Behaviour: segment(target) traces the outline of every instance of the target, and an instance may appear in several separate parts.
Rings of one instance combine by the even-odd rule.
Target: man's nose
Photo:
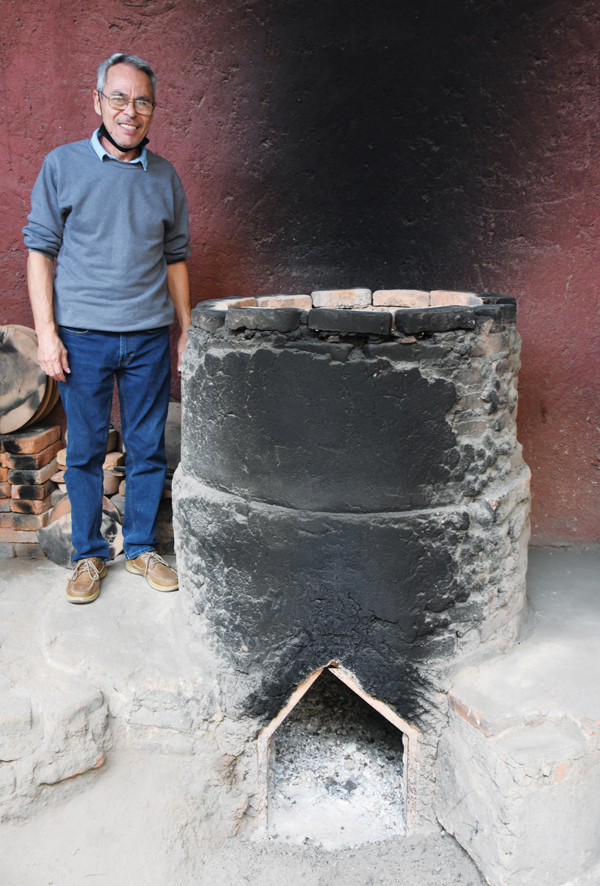
[[[133,105],[133,115],[137,114],[137,112],[135,106],[135,99],[133,98],[129,98],[131,99],[127,100],[127,105],[121,110],[129,113],[129,109],[130,105]]]

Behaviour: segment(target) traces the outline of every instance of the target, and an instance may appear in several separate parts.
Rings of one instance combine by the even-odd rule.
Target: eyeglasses
[[[110,107],[116,110],[124,110],[128,107],[130,103],[133,103],[136,112],[145,116],[149,116],[153,113],[154,105],[155,104],[141,98],[133,100],[121,94],[115,94],[108,96],[101,92],[97,93],[107,99]]]

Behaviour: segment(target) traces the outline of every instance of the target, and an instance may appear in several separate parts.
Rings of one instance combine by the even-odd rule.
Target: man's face
[[[133,100],[141,98],[153,103],[151,81],[147,74],[132,66],[122,63],[111,66],[108,70],[103,95],[94,90],[94,100],[96,113],[101,116],[106,129],[117,144],[131,151],[141,142],[148,132],[152,121],[152,115],[144,116],[137,112],[132,102],[124,109],[116,110],[110,107],[107,96],[121,95]]]

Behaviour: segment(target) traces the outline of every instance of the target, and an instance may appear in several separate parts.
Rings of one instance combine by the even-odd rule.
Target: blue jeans
[[[109,559],[109,546],[101,534],[103,483],[103,471],[115,376],[117,381],[121,411],[122,435],[126,450],[127,490],[123,522],[124,550],[128,560],[156,547],[157,512],[163,490],[167,466],[164,441],[164,431],[168,408],[170,387],[169,327],[139,332],[120,333],[78,329],[61,326],[58,333],[67,351],[70,370],[65,382],[59,382],[61,397],[66,412],[68,433],[66,482],[72,513],[73,562],[90,557]]]

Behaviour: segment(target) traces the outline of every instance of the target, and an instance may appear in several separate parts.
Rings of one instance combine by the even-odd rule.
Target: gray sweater
[[[23,231],[27,248],[56,260],[54,291],[54,318],[59,325],[107,331],[137,331],[171,324],[174,318],[174,309],[166,287],[166,265],[184,260],[190,254],[187,204],[180,179],[171,163],[151,152],[146,152],[147,170],[140,165],[100,158],[89,139],[55,148],[46,158],[32,192],[32,208]]]

